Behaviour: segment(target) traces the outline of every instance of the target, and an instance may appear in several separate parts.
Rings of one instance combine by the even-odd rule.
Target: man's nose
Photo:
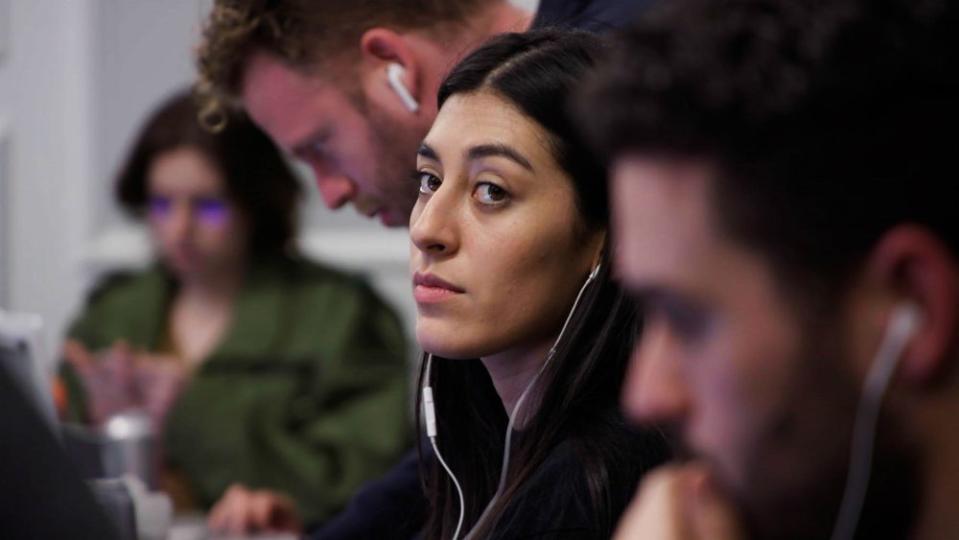
[[[688,388],[681,365],[667,328],[662,325],[646,326],[636,343],[623,389],[622,401],[625,414],[634,421],[642,424],[679,422],[688,413],[691,402]]]
[[[319,171],[315,171],[317,184],[322,198],[326,206],[331,209],[338,209],[356,197],[357,193],[357,189],[355,183],[347,177],[342,175],[328,174],[320,174]]]

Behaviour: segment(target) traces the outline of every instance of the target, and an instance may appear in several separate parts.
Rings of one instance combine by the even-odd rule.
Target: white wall
[[[42,314],[48,321],[50,343],[82,287],[82,277],[77,270],[89,229],[90,194],[87,190],[92,172],[91,131],[92,91],[90,61],[91,0],[63,2],[20,0],[0,0],[6,2],[3,25],[7,30],[5,51],[0,63],[0,121],[5,125],[9,161],[4,164],[6,181],[0,207],[7,252],[5,266],[0,274],[5,286],[4,307]]]
[[[0,307],[5,304],[7,300],[8,273],[9,273],[7,260],[9,223],[9,196],[7,192],[7,180],[10,167],[7,140],[7,126],[3,115],[4,111],[0,108]],[[6,59],[9,40],[9,30],[10,6],[8,0],[0,0],[0,88],[4,87],[6,82],[4,66]]]
[[[535,10],[539,4],[540,0],[511,0],[511,3],[524,9],[531,11]]]
[[[122,221],[121,214],[110,197],[115,172],[145,115],[174,90],[191,82],[194,75],[192,51],[199,39],[201,22],[209,7],[210,1],[192,0],[95,0],[91,2],[91,21],[94,38],[90,47],[92,56],[90,63],[95,87],[93,108],[93,152],[95,183],[90,189],[94,194],[94,228],[99,231]]]

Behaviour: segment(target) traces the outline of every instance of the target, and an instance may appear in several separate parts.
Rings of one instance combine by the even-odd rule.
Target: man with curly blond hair
[[[412,174],[416,149],[436,115],[435,96],[442,77],[462,56],[495,34],[549,25],[575,27],[599,31],[625,23],[650,0],[542,0],[535,15],[504,0],[369,0],[365,1],[263,0],[216,0],[206,23],[198,59],[199,77],[197,88],[204,105],[204,121],[214,128],[221,120],[223,107],[242,106],[281,148],[308,164],[314,173],[324,203],[333,210],[352,202],[359,214],[380,219],[385,226],[406,226],[417,192]]]
[[[436,115],[435,94],[443,75],[461,56],[495,33],[526,30],[533,16],[503,0],[388,0],[358,2],[297,0],[217,0],[206,25],[198,62],[200,74],[198,89],[205,106],[204,121],[216,128],[222,108],[240,104],[280,147],[311,166],[324,203],[332,209],[352,202],[358,212],[390,226],[405,226],[417,192],[409,179],[417,146]]]

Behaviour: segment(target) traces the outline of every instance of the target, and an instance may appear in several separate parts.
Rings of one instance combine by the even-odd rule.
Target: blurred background
[[[112,199],[112,184],[120,161],[147,112],[171,92],[193,80],[192,53],[211,0],[0,0],[0,309],[40,314],[45,322],[44,340],[50,361],[55,355],[64,327],[81,306],[87,289],[102,272],[141,266],[148,261],[150,250],[143,229],[126,219]],[[306,254],[367,275],[381,293],[403,313],[408,333],[415,308],[409,292],[406,261],[408,242],[405,229],[388,230],[356,215],[352,208],[332,213],[321,206],[309,171],[298,167],[308,195],[301,217],[300,244]],[[534,10],[537,0],[517,0],[520,6]]]

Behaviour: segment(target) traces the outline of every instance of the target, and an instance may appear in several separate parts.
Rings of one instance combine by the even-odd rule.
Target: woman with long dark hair
[[[470,538],[608,538],[643,472],[663,461],[668,453],[660,433],[631,431],[618,412],[618,394],[636,331],[637,317],[631,301],[611,278],[605,174],[581,143],[564,110],[570,92],[604,50],[601,39],[585,33],[542,31],[499,36],[458,64],[439,89],[439,115],[419,150],[416,176],[421,193],[411,218],[411,267],[418,310],[416,334],[425,352],[421,381],[425,418],[421,429],[435,448],[436,459],[428,459],[426,482],[432,510],[424,536],[429,539]]]

